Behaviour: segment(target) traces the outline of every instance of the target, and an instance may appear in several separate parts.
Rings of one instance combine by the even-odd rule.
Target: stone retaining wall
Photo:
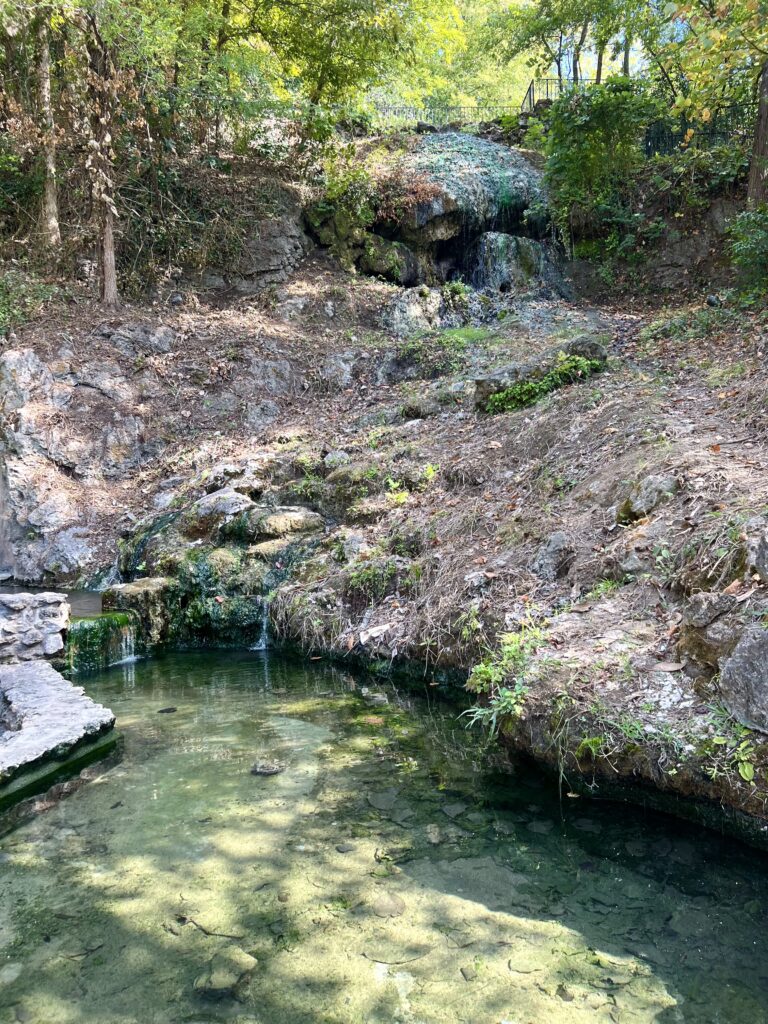
[[[70,609],[64,594],[48,592],[35,594],[27,593],[0,594],[0,663],[15,663],[46,658],[61,652],[64,646],[63,632],[68,628]]]

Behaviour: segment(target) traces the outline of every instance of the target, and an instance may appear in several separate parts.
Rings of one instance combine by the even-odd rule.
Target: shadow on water
[[[126,739],[124,759],[77,793],[0,840],[0,1021],[52,1024],[138,1024],[229,1021],[269,1024],[387,1022],[653,1021],[659,1024],[758,1024],[768,1020],[768,944],[763,929],[768,874],[766,857],[707,832],[639,811],[572,800],[561,808],[550,787],[535,775],[501,776],[482,763],[477,734],[467,735],[450,710],[389,690],[389,705],[368,707],[351,675],[253,654],[185,654],[119,668],[93,678],[87,689],[116,712]],[[216,952],[234,944],[258,959],[250,985],[237,999],[204,999],[193,986]],[[270,779],[248,771],[258,758],[279,759],[287,769]]]

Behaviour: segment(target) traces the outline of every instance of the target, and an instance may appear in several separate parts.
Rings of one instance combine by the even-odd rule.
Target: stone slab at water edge
[[[0,662],[16,662],[33,660],[51,656],[63,650],[64,644],[63,633],[67,628],[70,610],[66,595],[59,593],[46,592],[42,593],[26,593],[0,594]]]
[[[58,776],[80,749],[113,730],[115,719],[111,711],[90,699],[81,687],[75,686],[58,673],[48,662],[41,660],[21,664],[0,666],[0,811],[7,803],[7,788],[12,786],[14,793],[20,792],[15,783],[50,762]],[[36,774],[36,782],[44,783],[48,778],[44,772]],[[37,785],[38,790],[47,786]]]

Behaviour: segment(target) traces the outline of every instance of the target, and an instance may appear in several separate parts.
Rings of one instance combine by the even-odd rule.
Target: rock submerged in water
[[[250,769],[251,774],[257,776],[273,776],[281,773],[285,771],[286,765],[282,762],[275,760],[257,760]]]
[[[257,965],[257,960],[238,946],[231,944],[221,949],[214,955],[201,974],[195,979],[194,990],[198,995],[211,999],[239,998],[243,996],[252,976],[253,971]]]

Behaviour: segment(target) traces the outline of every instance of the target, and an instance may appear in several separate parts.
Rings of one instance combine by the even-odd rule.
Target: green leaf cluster
[[[488,398],[485,409],[490,413],[499,413],[517,410],[534,404],[545,395],[561,387],[600,372],[604,367],[603,362],[575,355],[567,355],[561,352],[554,367],[541,377],[522,380]]]

